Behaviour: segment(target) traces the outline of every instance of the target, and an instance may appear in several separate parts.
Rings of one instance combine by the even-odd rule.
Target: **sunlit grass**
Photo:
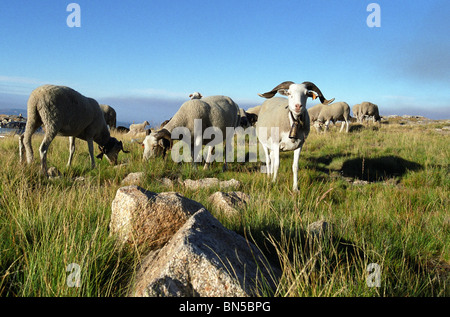
[[[346,134],[333,131],[327,134],[317,134],[313,129],[307,140],[299,162],[299,193],[292,192],[292,153],[282,153],[278,180],[274,183],[259,171],[261,163],[229,163],[227,172],[222,173],[222,163],[215,163],[210,169],[194,168],[190,163],[178,164],[171,161],[170,156],[142,162],[142,147],[128,138],[119,135],[130,154],[119,154],[121,166],[114,168],[105,161],[97,161],[97,167],[91,171],[86,143],[78,140],[76,153],[71,167],[66,167],[68,156],[68,139],[59,137],[52,142],[48,156],[49,166],[55,166],[63,175],[58,179],[45,179],[39,175],[38,147],[42,137],[34,136],[35,163],[30,166],[18,164],[18,139],[12,138],[0,139],[0,296],[125,296],[140,260],[140,250],[118,247],[108,230],[112,201],[124,177],[131,172],[143,171],[146,176],[141,186],[151,191],[176,191],[203,204],[227,227],[254,240],[270,260],[282,269],[282,278],[274,296],[448,296],[450,257],[448,246],[450,241],[449,195],[450,187],[449,167],[450,159],[449,136],[436,133],[433,126],[428,129],[385,124],[379,127],[367,126]],[[219,188],[192,190],[179,185],[178,180],[203,177],[234,178],[241,182],[240,190],[251,196],[248,204],[234,217],[222,214],[207,198]],[[308,224],[323,219],[332,225],[331,236],[317,240],[308,235]],[[367,265],[377,263],[381,269],[381,287],[367,287]],[[72,263],[80,265],[81,287],[69,287],[67,266]],[[171,178],[174,185],[170,188],[163,187],[158,180],[163,177]],[[355,174],[364,178],[355,183]],[[376,175],[377,179],[363,179]]]

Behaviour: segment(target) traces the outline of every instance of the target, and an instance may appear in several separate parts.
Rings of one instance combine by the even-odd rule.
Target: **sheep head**
[[[170,132],[166,129],[162,129],[158,131],[149,133],[144,140],[142,146],[144,147],[143,160],[147,160],[152,157],[159,156],[165,157],[167,151],[172,147],[173,143]]]
[[[122,151],[125,153],[129,153],[130,152],[123,149],[123,145],[122,141],[118,141],[115,137],[111,137],[104,147],[99,145],[100,154],[96,156],[98,157],[96,158],[102,159],[104,154],[105,155],[108,161],[112,164],[117,164],[118,156],[119,152]]]
[[[289,108],[292,113],[299,116],[302,112],[306,111],[306,103],[308,96],[314,99],[318,97],[323,104],[328,104],[334,101],[334,98],[330,100],[326,100],[323,95],[319,88],[314,84],[310,82],[304,82],[301,84],[297,84],[291,81],[285,81],[274,88],[271,91],[258,95],[265,98],[271,98],[277,93],[288,97],[289,103]]]
[[[202,94],[198,92],[195,92],[189,95],[189,96],[191,100],[194,99],[200,99],[204,96],[200,95]]]

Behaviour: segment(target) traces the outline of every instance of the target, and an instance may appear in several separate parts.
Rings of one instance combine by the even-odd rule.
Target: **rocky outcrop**
[[[157,194],[146,190],[137,186],[133,185],[131,186],[123,187],[118,190],[112,204],[112,211],[110,225],[110,230],[111,234],[115,234],[121,242],[126,242],[139,245],[144,245],[150,249],[156,249],[162,247],[177,231],[186,221],[190,216],[204,207],[199,203],[181,196],[180,194],[173,192],[169,192]]]
[[[269,263],[257,247],[245,238],[226,228],[201,204],[173,192],[155,194],[136,186],[127,186],[119,189],[113,202],[110,228],[111,234],[115,234],[122,243],[134,243],[147,245],[148,254],[143,259],[129,296],[199,296],[206,297],[255,296],[274,292],[280,275],[279,269]]]
[[[191,217],[187,221],[162,249],[150,253],[144,260],[130,296],[190,296],[213,297],[256,296],[269,287],[273,291],[280,274],[277,269],[270,268],[264,257],[257,248],[241,236],[227,229],[205,209],[201,209]]]

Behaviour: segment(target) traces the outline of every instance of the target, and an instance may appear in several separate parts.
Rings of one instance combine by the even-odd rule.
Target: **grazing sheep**
[[[381,118],[379,114],[379,110],[377,105],[370,102],[362,102],[359,106],[359,108],[358,119],[361,123],[364,117],[364,116],[373,117],[373,122],[380,122]]]
[[[69,136],[70,146],[69,160],[67,165],[70,166],[75,149],[75,138],[79,138],[87,141],[88,145],[92,168],[96,167],[93,152],[93,142],[97,143],[101,152],[97,157],[101,159],[104,154],[110,162],[116,164],[118,155],[121,150],[126,153],[129,153],[123,150],[122,142],[110,136],[108,128],[105,121],[103,113],[97,102],[93,99],[84,96],[69,87],[49,85],[44,85],[35,89],[31,94],[28,100],[27,109],[27,114],[28,118],[26,126],[25,133],[20,137],[19,146],[21,161],[23,160],[23,149],[26,153],[27,163],[30,164],[33,160],[33,152],[31,144],[31,138],[34,132],[43,124],[45,132],[44,138],[39,149],[41,161],[41,171],[47,177],[47,154],[49,146],[53,139],[58,135],[65,136]]]
[[[203,97],[199,92],[195,92],[189,95],[189,96],[191,100],[194,99],[201,99]]]
[[[131,124],[129,130],[130,133],[135,133],[145,132],[145,127],[150,124],[148,123],[150,122],[146,121],[145,122],[138,124]]]
[[[191,149],[201,147],[202,144],[207,144],[210,140],[202,137],[206,128],[211,127],[219,128],[222,132],[224,138],[218,142],[225,140],[227,127],[236,128],[239,122],[239,108],[230,97],[222,96],[211,96],[201,99],[194,99],[184,102],[179,109],[168,123],[161,129],[146,136],[143,142],[144,148],[143,159],[146,160],[154,156],[164,156],[167,150],[171,148],[173,143],[172,132],[175,128],[184,127],[190,131],[190,143]],[[201,135],[195,135],[194,130],[194,119],[201,119]],[[211,145],[208,150],[207,164],[210,163],[210,159],[213,147]],[[192,149],[191,154],[195,162],[199,160],[201,152],[198,157],[194,158],[194,152]],[[226,161],[224,166],[226,169]]]
[[[348,104],[344,102],[336,102],[336,103],[323,107],[322,108],[319,114],[317,121],[321,124],[325,123],[325,131],[328,131],[328,127],[331,122],[343,121],[340,132],[342,132],[345,124],[347,134],[349,130],[349,122],[351,118],[350,115],[350,108]]]
[[[122,126],[118,126],[115,130],[116,132],[121,133],[127,133],[131,130],[129,128]]]
[[[294,151],[294,156],[292,168],[293,172],[293,190],[297,192],[298,188],[297,181],[299,156],[303,145],[310,131],[310,120],[306,106],[307,98],[311,96],[314,100],[317,94],[323,104],[330,104],[334,99],[326,100],[317,86],[310,82],[304,82],[300,84],[288,81],[282,83],[269,92],[259,95],[265,98],[271,98],[263,103],[259,112],[256,128],[258,139],[263,147],[266,159],[266,169],[269,176],[273,173],[273,181],[276,180],[279,163],[279,151]],[[289,98],[272,98],[277,92]]]
[[[258,106],[253,107],[246,110],[246,114],[247,113],[255,114],[257,116],[259,113],[261,106],[262,105],[258,105]]]
[[[357,122],[361,122],[359,120],[359,116],[360,108],[361,104],[357,104],[353,106],[352,109],[353,116],[355,117]]]
[[[247,128],[255,125],[258,117],[256,114],[246,112],[245,110],[240,108],[239,111],[239,126],[240,126],[245,129]]]
[[[100,107],[103,112],[105,120],[110,129],[111,130],[115,130],[116,126],[116,111],[111,106],[103,104],[99,104]]]
[[[312,107],[307,110],[310,118],[310,123],[313,124],[316,129],[317,132],[320,132],[319,125],[317,121],[319,116],[320,112],[325,105],[323,104],[318,104]]]

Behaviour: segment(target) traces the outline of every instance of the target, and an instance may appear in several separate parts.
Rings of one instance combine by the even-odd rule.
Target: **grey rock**
[[[257,248],[251,243],[236,233],[227,229],[205,209],[201,208],[198,212],[191,216],[163,248],[152,252],[144,259],[131,292],[129,296],[161,296],[165,297],[176,296],[224,297],[243,296],[258,296],[264,285],[269,285],[273,291],[281,274],[279,270],[270,266]]]

